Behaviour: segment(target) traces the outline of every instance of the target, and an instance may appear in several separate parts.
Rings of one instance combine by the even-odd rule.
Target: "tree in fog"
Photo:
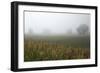
[[[73,33],[72,29],[68,29],[67,31],[67,35],[72,35]]]
[[[89,29],[88,25],[84,24],[81,24],[77,29],[78,34],[81,35],[88,35],[89,33]]]
[[[48,29],[44,29],[43,31],[43,35],[50,35],[51,33],[52,32]]]
[[[30,28],[28,31],[28,36],[33,36],[34,33],[32,29]]]

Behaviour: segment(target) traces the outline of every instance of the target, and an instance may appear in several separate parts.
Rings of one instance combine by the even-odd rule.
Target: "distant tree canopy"
[[[77,29],[78,34],[82,35],[86,35],[89,34],[89,29],[88,25],[84,24],[81,24]]]
[[[42,34],[45,35],[50,35],[51,34],[51,30],[47,29],[44,29]]]
[[[72,29],[68,29],[67,32],[68,35],[72,35],[73,33]]]
[[[30,28],[27,33],[26,35],[29,36],[33,36],[34,34],[34,32],[32,28]]]
[[[33,30],[30,28],[28,31],[29,34],[33,34]]]

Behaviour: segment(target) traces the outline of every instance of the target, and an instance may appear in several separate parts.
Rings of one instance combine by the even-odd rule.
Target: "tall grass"
[[[58,40],[47,40],[47,38],[43,39],[42,37],[42,39],[26,38],[25,37],[24,44],[24,61],[37,61],[52,60],[63,60],[78,59],[86,59],[90,58],[90,53],[89,42],[89,38],[88,40],[86,36],[85,38],[87,39],[82,38],[84,39],[80,38],[82,39],[76,38],[78,39],[74,38],[72,40],[72,37],[69,41],[69,39],[63,40],[59,39],[61,40],[56,39]],[[75,41],[76,40],[78,41]]]

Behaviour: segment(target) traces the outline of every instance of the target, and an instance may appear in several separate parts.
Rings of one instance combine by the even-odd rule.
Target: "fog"
[[[48,34],[51,35],[67,34],[73,33],[71,34],[77,34],[77,33],[76,29],[82,24],[86,24],[89,28],[90,26],[90,14],[80,14],[76,13],[78,14],[72,13],[58,13],[42,12],[25,12],[25,16],[24,23],[25,23],[24,25],[25,29],[24,27],[24,33],[26,34],[32,32],[30,33],[42,35]]]

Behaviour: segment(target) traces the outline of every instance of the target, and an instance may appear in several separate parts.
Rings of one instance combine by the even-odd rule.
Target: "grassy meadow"
[[[38,61],[53,60],[65,60],[80,59],[86,59],[90,58],[90,37],[88,36],[33,36],[29,37],[25,37],[24,40],[24,60],[25,62],[34,61]]]

